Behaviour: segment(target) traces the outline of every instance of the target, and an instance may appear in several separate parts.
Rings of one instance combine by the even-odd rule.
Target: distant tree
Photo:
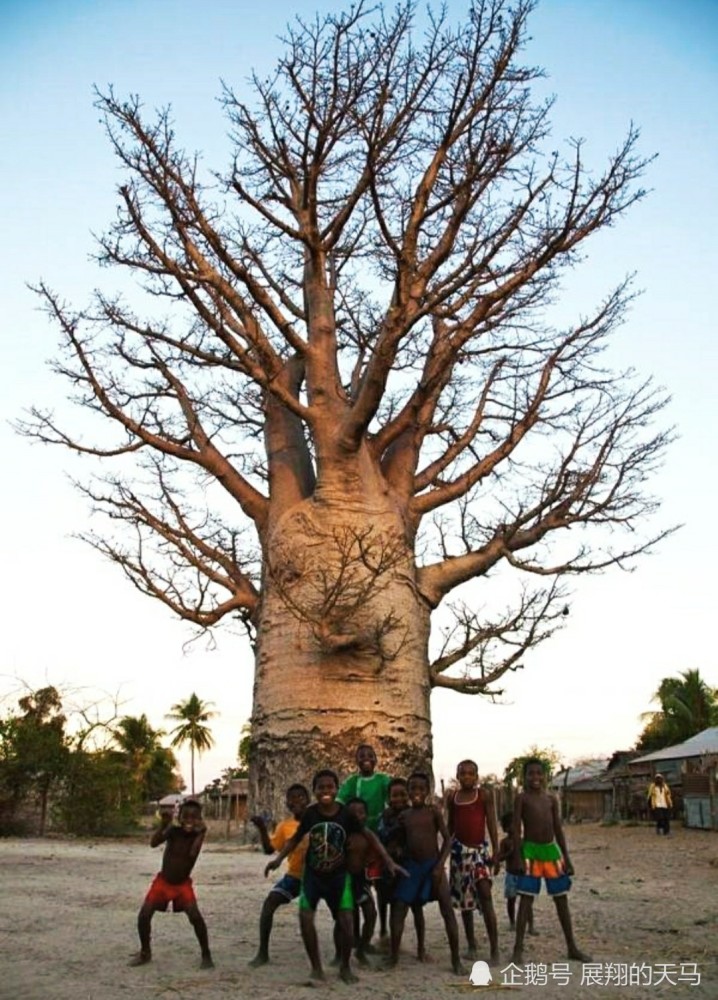
[[[537,759],[541,761],[548,781],[560,763],[562,757],[554,748],[540,748],[534,745],[523,754],[512,759],[506,767],[504,773],[504,784],[509,786],[522,784],[524,765],[528,759]]]
[[[125,716],[119,720],[113,732],[113,738],[119,749],[125,756],[131,776],[141,790],[142,798],[147,801],[156,800],[168,794],[179,791],[181,777],[176,772],[178,764],[175,756],[171,749],[162,746],[161,739],[163,731],[153,729],[144,713],[140,717]]]
[[[53,811],[57,824],[63,831],[79,835],[115,835],[124,833],[136,826],[141,797],[141,790],[135,781],[127,781],[127,765],[121,754],[111,749],[89,749],[75,748],[71,753],[65,778],[59,787]]]
[[[195,794],[195,752],[199,755],[213,746],[214,742],[211,732],[206,723],[218,713],[210,710],[211,702],[204,702],[193,692],[187,700],[173,705],[166,718],[180,723],[170,733],[174,735],[171,744],[174,748],[188,744],[190,749],[191,763],[191,793]]]
[[[666,533],[645,527],[659,504],[646,487],[672,435],[655,425],[667,398],[649,382],[610,368],[606,347],[625,320],[633,293],[628,277],[567,315],[553,312],[570,269],[587,256],[587,241],[611,228],[645,194],[639,182],[647,164],[632,126],[601,168],[588,163],[582,139],[561,146],[551,135],[550,102],[530,93],[543,71],[522,59],[533,0],[473,0],[457,19],[445,4],[427,12],[412,0],[386,7],[360,0],[288,27],[275,71],[248,82],[249,95],[223,91],[232,147],[224,174],[207,171],[178,141],[169,110],[147,114],[138,98],[101,94],[97,103],[122,171],[115,221],[99,241],[99,262],[134,277],[147,298],[101,290],[78,311],[44,283],[37,289],[64,342],[54,367],[95,421],[95,438],[39,406],[21,428],[28,436],[98,458],[103,475],[81,487],[93,509],[108,516],[106,531],[85,535],[138,589],[202,629],[240,617],[254,640],[255,666],[250,795],[278,810],[287,783],[329,761],[349,768],[358,736],[375,741],[392,772],[431,765],[431,689],[486,695],[565,620],[566,580],[633,560]],[[435,659],[428,654],[432,614],[439,606],[456,616]],[[483,601],[500,572],[511,595]],[[476,580],[480,598],[461,589]]]
[[[637,750],[646,753],[679,743],[709,727],[718,725],[718,690],[709,686],[697,670],[689,669],[674,677],[663,678],[652,699],[660,704],[659,710],[644,714],[645,725],[636,745]]]
[[[251,763],[252,753],[252,728],[250,722],[246,722],[241,729],[240,738],[238,746],[238,755],[237,760],[238,768],[241,773],[236,776],[241,777],[248,777]]]
[[[68,738],[65,731],[66,718],[62,710],[61,696],[54,686],[46,686],[19,699],[18,704],[22,714],[10,715],[0,723],[0,792],[7,803],[6,810],[12,818],[22,801],[32,794],[37,795],[40,805],[39,834],[43,835],[46,829],[50,791],[61,781],[67,770],[70,750]]]

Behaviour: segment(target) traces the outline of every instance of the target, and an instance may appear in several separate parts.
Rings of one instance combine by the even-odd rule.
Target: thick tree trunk
[[[367,741],[376,748],[379,769],[404,776],[415,769],[430,770],[432,759],[428,663],[429,607],[416,590],[413,552],[399,508],[384,489],[374,492],[365,480],[363,490],[323,490],[282,515],[267,538],[262,602],[258,621],[250,777],[250,807],[282,815],[286,786],[297,781],[311,787],[312,774],[321,767],[333,768],[342,778],[353,770],[356,745]]]

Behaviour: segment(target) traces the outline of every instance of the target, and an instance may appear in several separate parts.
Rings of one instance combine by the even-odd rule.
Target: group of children
[[[334,961],[344,982],[356,981],[350,962],[353,949],[360,964],[367,964],[378,917],[381,937],[390,936],[385,966],[397,965],[406,918],[411,909],[416,933],[418,960],[426,960],[423,905],[437,900],[450,947],[452,971],[465,974],[459,952],[459,932],[455,911],[460,910],[470,959],[478,955],[473,913],[480,911],[487,932],[491,962],[499,962],[498,927],[492,900],[492,878],[505,863],[507,911],[515,936],[512,962],[522,964],[525,932],[533,933],[533,902],[543,879],[554,902],[571,960],[591,961],[575,943],[567,898],[573,872],[556,797],[547,792],[542,761],[529,759],[524,766],[523,786],[515,800],[513,812],[501,817],[505,836],[499,843],[494,797],[489,789],[480,786],[477,763],[466,759],[457,766],[457,786],[446,799],[446,813],[430,799],[430,777],[421,771],[396,779],[378,770],[375,750],[365,743],[356,750],[357,772],[340,785],[337,774],[329,768],[318,771],[311,782],[315,802],[301,783],[288,787],[285,800],[291,817],[279,822],[271,836],[262,817],[253,817],[265,853],[275,855],[265,866],[265,877],[287,860],[287,870],[266,896],[260,915],[258,951],[249,964],[255,968],[269,962],[269,942],[276,908],[298,898],[300,929],[314,981],[325,979],[315,922],[316,907],[323,899],[334,919]],[[153,913],[169,906],[187,913],[201,947],[202,967],[212,966],[206,925],[198,908],[190,875],[206,834],[199,803],[189,799],[182,804],[177,822],[164,813],[161,827],[151,836],[151,847],[166,843],[161,872],[155,877],[138,916],[140,951],[132,965],[151,961],[150,926]]]

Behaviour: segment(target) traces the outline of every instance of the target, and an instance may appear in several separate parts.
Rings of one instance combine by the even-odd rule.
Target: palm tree
[[[647,722],[638,742],[638,749],[647,752],[682,742],[692,736],[713,725],[718,724],[718,691],[710,687],[701,676],[699,670],[685,670],[677,677],[669,677],[662,680],[653,698],[661,705],[660,710],[643,714]]]
[[[163,733],[153,729],[144,713],[140,717],[126,716],[119,720],[117,727],[113,732],[113,738],[121,752],[127,757],[128,765],[134,779],[141,784],[147,771],[150,766],[154,752],[160,745],[159,740]]]
[[[179,747],[189,743],[191,759],[191,793],[195,794],[195,770],[194,766],[195,750],[200,756],[203,751],[210,749],[215,743],[210,730],[204,723],[218,714],[210,710],[211,702],[204,702],[193,692],[187,700],[173,705],[166,718],[180,723],[170,733],[173,737],[170,746]]]
[[[140,717],[126,716],[119,720],[113,734],[114,741],[126,760],[127,766],[144,799],[158,798],[177,789],[180,778],[174,773],[177,766],[176,758],[171,750],[162,746],[160,740],[165,735],[163,731],[153,729],[144,713]]]

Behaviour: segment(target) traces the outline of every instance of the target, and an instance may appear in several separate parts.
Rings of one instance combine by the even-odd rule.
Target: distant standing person
[[[301,889],[301,881],[307,844],[306,839],[288,856],[286,872],[271,889],[264,901],[260,916],[259,931],[259,945],[257,953],[248,964],[252,967],[258,967],[269,962],[269,941],[273,924],[274,913],[280,907],[299,897]],[[286,806],[292,816],[278,823],[272,835],[268,833],[266,823],[262,816],[254,816],[250,819],[258,829],[264,852],[270,854],[281,850],[289,839],[296,831],[309,803],[309,792],[302,784],[293,784],[286,791]]]
[[[170,902],[174,912],[186,912],[195,932],[201,951],[201,968],[213,968],[213,963],[208,941],[207,927],[198,907],[190,875],[201,849],[206,832],[206,826],[202,819],[202,808],[198,801],[187,799],[180,806],[177,823],[174,822],[172,812],[163,810],[160,815],[163,825],[151,835],[150,846],[155,847],[165,842],[161,871],[155,876],[138,915],[138,931],[140,939],[140,953],[130,962],[133,967],[151,962],[151,921],[156,910],[166,911]]]
[[[670,815],[672,808],[672,798],[670,790],[662,774],[656,773],[647,793],[648,801],[656,823],[656,833],[668,836],[670,832]]]
[[[570,889],[573,870],[561,822],[558,799],[545,789],[546,777],[542,760],[529,758],[524,765],[522,790],[515,798],[512,836],[515,848],[508,869],[519,877],[517,886],[520,899],[516,925],[516,935],[512,961],[518,965],[522,964],[524,936],[533,907],[533,901],[540,891],[542,877],[545,881],[548,895],[553,899],[567,946],[569,959],[585,962],[591,961],[590,957],[579,949],[574,938],[567,896]]]
[[[472,760],[464,760],[458,764],[456,774],[459,787],[449,797],[447,803],[449,833],[451,837],[450,870],[449,880],[453,907],[460,910],[467,941],[469,958],[475,959],[478,953],[474,924],[474,911],[479,909],[482,914],[489,942],[491,962],[497,962],[499,957],[497,920],[493,905],[491,875],[499,873],[499,845],[494,798],[490,789],[479,787],[478,765]]]

